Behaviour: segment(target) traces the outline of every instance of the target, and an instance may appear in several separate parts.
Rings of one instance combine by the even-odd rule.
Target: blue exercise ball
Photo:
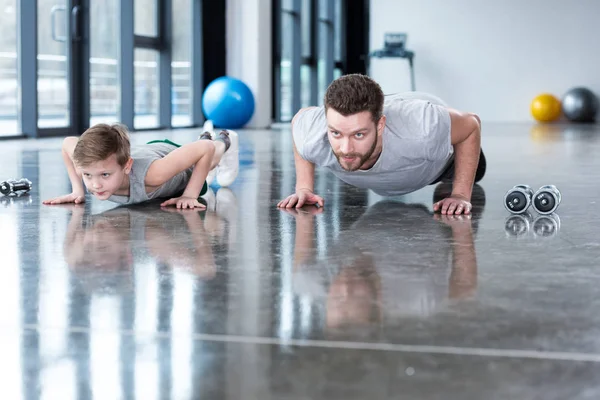
[[[202,101],[202,105],[203,111],[207,119],[211,120],[216,127],[233,129],[242,127],[250,120],[254,112],[255,104],[254,98],[252,92],[246,84],[240,80],[235,78],[225,76],[216,79],[207,86],[203,94]]]

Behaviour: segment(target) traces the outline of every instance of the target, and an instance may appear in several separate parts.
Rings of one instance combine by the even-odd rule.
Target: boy
[[[73,189],[71,194],[44,201],[44,204],[79,203],[85,202],[85,193],[82,179],[88,191],[101,200],[107,200],[122,204],[137,204],[157,198],[169,198],[161,206],[174,205],[178,208],[206,208],[197,199],[208,189],[206,179],[209,172],[218,166],[217,182],[222,186],[229,186],[237,176],[239,162],[237,133],[230,131],[221,131],[218,136],[206,130],[195,142],[180,146],[168,140],[153,141],[143,145],[131,148],[126,128],[121,125],[98,124],[88,129],[79,137],[68,137],[64,139],[62,150],[63,157]]]

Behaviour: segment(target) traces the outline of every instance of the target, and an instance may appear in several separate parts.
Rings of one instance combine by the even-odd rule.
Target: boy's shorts
[[[166,143],[177,147],[181,147],[182,146],[176,143],[175,143],[168,139],[163,139],[159,140],[154,140],[147,142],[147,144],[158,143]],[[208,185],[207,184],[205,180],[198,199],[202,196],[207,193],[208,189]]]

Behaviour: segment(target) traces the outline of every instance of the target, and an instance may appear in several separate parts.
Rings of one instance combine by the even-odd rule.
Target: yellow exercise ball
[[[549,122],[557,120],[561,114],[561,103],[559,99],[553,95],[548,93],[544,93],[535,97],[531,103],[531,113],[533,117],[538,121],[543,122]]]

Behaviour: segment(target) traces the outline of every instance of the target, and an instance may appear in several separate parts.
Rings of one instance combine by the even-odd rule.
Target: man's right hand
[[[294,207],[299,208],[305,205],[317,205],[321,207],[325,206],[323,198],[315,194],[311,191],[307,189],[301,189],[296,191],[296,193],[289,196],[283,200],[279,202],[277,206],[280,208],[292,208]]]
[[[43,201],[43,204],[50,204],[48,205],[58,204],[73,203],[77,204],[84,203],[85,201],[85,196],[82,194],[75,193],[71,193],[71,194],[66,195],[47,200]]]

